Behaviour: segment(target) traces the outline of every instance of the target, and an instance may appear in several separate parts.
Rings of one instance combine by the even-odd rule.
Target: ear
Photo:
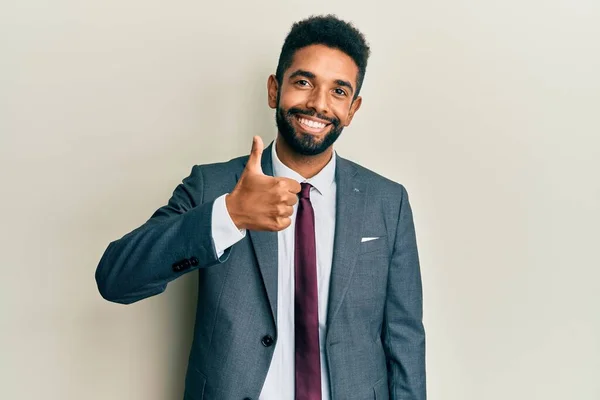
[[[276,78],[274,74],[273,74],[269,76],[267,84],[268,98],[268,104],[271,109],[276,109],[277,105],[277,97],[279,86]]]
[[[356,112],[360,107],[362,103],[362,97],[358,96],[352,103],[349,111],[347,123],[346,122],[345,126],[349,126]]]

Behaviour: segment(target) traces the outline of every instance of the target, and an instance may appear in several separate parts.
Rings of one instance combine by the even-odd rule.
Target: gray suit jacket
[[[109,301],[128,304],[163,292],[170,281],[190,271],[198,270],[199,291],[194,336],[186,378],[184,400],[228,400],[257,399],[264,383],[277,339],[277,233],[252,231],[217,259],[211,236],[211,217],[214,200],[233,189],[247,162],[247,155],[222,163],[194,166],[191,173],[175,190],[168,204],[158,209],[145,224],[108,245],[95,273],[100,294]],[[325,348],[328,363],[332,400],[368,399],[425,400],[425,335],[422,323],[422,288],[413,219],[405,187],[336,155],[337,211]],[[271,144],[262,154],[263,172],[272,176]],[[381,237],[376,240],[361,242],[361,237]]]

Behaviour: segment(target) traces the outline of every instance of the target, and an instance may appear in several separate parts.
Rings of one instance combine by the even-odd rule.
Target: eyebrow
[[[338,79],[339,80],[335,80],[335,83],[338,85],[343,87],[347,87],[351,92],[351,93],[355,93],[354,92],[352,85],[351,86],[350,82]]]
[[[313,79],[317,77],[316,76],[315,74],[309,71],[298,69],[290,75],[289,79],[292,79],[299,76],[305,77],[309,79]],[[348,88],[353,94],[354,90],[350,82],[344,80],[338,79],[334,81],[336,85],[337,85]]]

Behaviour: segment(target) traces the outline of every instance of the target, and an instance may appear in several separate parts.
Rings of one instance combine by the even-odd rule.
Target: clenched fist
[[[297,195],[301,189],[301,185],[296,181],[288,178],[267,176],[262,172],[261,159],[264,146],[262,140],[259,136],[254,136],[251,152],[245,168],[237,184],[231,193],[227,195],[225,199],[228,212],[238,229],[248,229],[258,231],[280,231],[290,226],[293,207],[298,200]]]

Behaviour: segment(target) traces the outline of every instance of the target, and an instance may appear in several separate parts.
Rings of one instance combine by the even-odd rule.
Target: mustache
[[[297,114],[300,115],[304,115],[312,117],[316,117],[325,121],[327,121],[332,124],[336,127],[339,126],[340,121],[336,118],[333,118],[327,117],[321,114],[314,111],[309,110],[305,110],[292,107],[294,108],[290,108],[287,112],[288,116],[293,116]]]

